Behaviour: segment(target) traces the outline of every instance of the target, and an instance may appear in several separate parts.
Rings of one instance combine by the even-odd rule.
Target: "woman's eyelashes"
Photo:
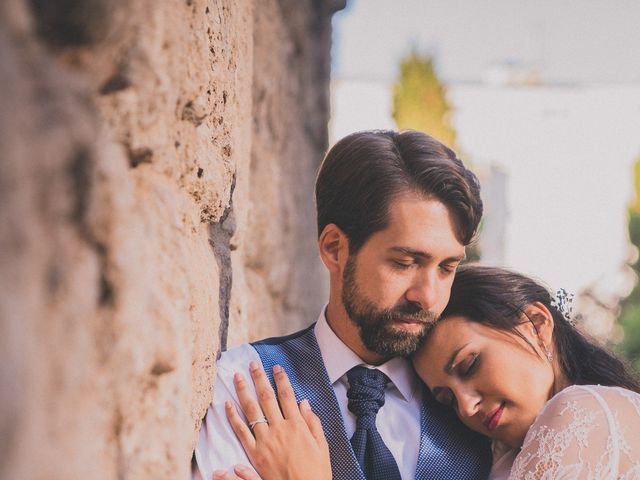
[[[477,371],[480,362],[478,353],[472,353],[462,362],[461,362],[458,370],[460,378],[467,378],[473,375]]]
[[[477,353],[470,353],[465,359],[458,363],[454,370],[459,378],[464,379],[470,378],[472,376],[476,373],[480,365],[480,355]],[[455,410],[457,407],[457,401],[455,395],[451,389],[447,388],[436,396],[436,400],[444,405],[452,408]]]

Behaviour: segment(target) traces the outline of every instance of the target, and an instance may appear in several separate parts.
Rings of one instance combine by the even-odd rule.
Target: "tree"
[[[632,362],[638,371],[640,371],[640,285],[636,284],[630,295],[621,304],[622,310],[619,318],[619,322],[624,332],[624,336],[622,342],[618,345],[618,349],[628,360]],[[628,226],[629,238],[636,250],[636,254],[632,264],[630,266],[636,275],[636,279],[640,278],[640,258],[637,253],[640,251],[640,158],[635,163],[634,171],[635,193],[635,198],[633,202],[629,207],[629,222]]]
[[[412,51],[409,55],[401,60],[399,78],[394,86],[393,107],[393,117],[398,129],[415,129],[426,133],[436,138],[449,146],[454,147],[456,137],[455,132],[450,123],[450,115],[451,107],[446,98],[446,88],[436,74],[432,58]]]

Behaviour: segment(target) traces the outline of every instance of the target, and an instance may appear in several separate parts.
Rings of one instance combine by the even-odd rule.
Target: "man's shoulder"
[[[217,362],[217,366],[218,370],[231,370],[237,366],[247,366],[249,362],[256,359],[257,353],[250,343],[245,343],[232,348],[221,353],[220,357]]]
[[[287,342],[303,336],[309,333],[314,327],[315,323],[308,327],[288,335],[268,338],[249,343],[242,344],[236,347],[230,349],[222,353],[217,363],[218,370],[233,372],[237,371],[241,371],[247,368],[250,361],[259,361],[260,357],[258,352],[255,347],[266,346],[274,346],[283,344]]]
[[[279,345],[299,338],[311,333],[314,328],[316,323],[315,322],[307,327],[303,329],[293,333],[283,336],[272,337],[254,342],[253,345]]]

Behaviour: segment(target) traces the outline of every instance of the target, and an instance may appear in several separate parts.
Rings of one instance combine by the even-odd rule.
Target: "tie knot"
[[[384,393],[386,385],[390,380],[384,373],[376,369],[371,369],[360,366],[353,368],[346,373],[349,381],[349,388],[347,392],[349,410],[357,417],[357,424],[362,428],[370,428],[375,426],[375,419],[378,411],[385,403]]]

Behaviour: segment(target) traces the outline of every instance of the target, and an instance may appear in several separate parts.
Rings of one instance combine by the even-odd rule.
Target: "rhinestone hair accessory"
[[[559,288],[551,300],[551,306],[560,312],[565,319],[569,323],[574,327],[576,323],[576,319],[573,314],[573,301],[575,296],[573,293],[569,293],[563,288]]]

